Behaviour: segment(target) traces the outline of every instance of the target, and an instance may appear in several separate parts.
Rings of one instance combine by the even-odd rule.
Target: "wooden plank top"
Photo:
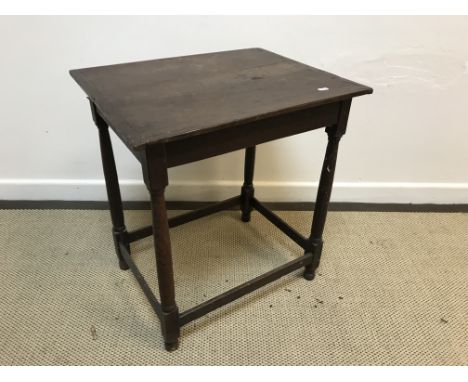
[[[146,145],[174,140],[307,108],[372,93],[372,89],[368,87],[292,60],[260,48],[245,49],[154,60],[72,70],[70,74],[95,104],[104,118],[124,142],[133,149],[139,149]]]

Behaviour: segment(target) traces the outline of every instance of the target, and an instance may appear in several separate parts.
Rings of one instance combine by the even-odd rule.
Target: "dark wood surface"
[[[254,48],[179,57],[72,70],[70,74],[79,84],[99,110],[102,116],[130,149],[137,150],[149,144],[173,141],[221,129],[291,112],[347,99],[372,92],[371,88],[314,68],[262,49]]]
[[[70,73],[89,96],[94,120],[99,130],[104,171],[118,259],[122,269],[131,269],[160,319],[166,349],[170,351],[177,349],[181,326],[301,267],[305,267],[304,277],[311,281],[319,264],[322,247],[322,234],[325,223],[340,138],[345,134],[352,97],[370,93],[372,89],[261,49],[240,50],[75,70]],[[303,256],[251,280],[180,314],[176,302],[169,228],[235,205],[240,204],[244,223],[250,220],[250,211],[253,207],[306,251]],[[255,145],[326,126],[329,139],[318,194],[310,238],[306,238],[254,198],[254,179]],[[168,168],[235,150],[246,147],[244,179],[241,195],[201,210],[168,219],[164,194],[168,181]],[[144,181],[151,195],[152,225],[128,232],[125,223],[108,125],[112,127],[122,140],[141,162]],[[154,241],[160,301],[153,294],[131,258],[130,243],[152,234]]]

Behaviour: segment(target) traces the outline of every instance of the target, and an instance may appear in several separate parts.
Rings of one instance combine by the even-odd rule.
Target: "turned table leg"
[[[122,270],[127,270],[128,266],[125,261],[121,253],[120,244],[127,248],[130,254],[130,249],[127,230],[125,226],[120,190],[111,141],[107,124],[100,115],[95,105],[90,101],[93,119],[97,127],[98,127],[102,162],[111,217],[113,227],[112,231],[116,253],[119,261],[119,265]]]
[[[324,229],[328,208],[333,182],[338,150],[339,141],[341,137],[335,137],[327,131],[329,138],[327,148],[321,174],[315,206],[312,226],[309,240],[311,245],[311,249],[314,255],[313,258],[313,262],[305,268],[304,277],[309,280],[312,280],[315,276],[315,271],[319,265],[323,243],[322,237]]]
[[[256,146],[245,148],[244,176],[244,181],[243,185],[241,189],[241,209],[242,213],[241,220],[244,222],[249,222],[252,208],[251,205],[251,199],[254,195],[253,178],[254,172],[255,158]]]
[[[175,289],[171,245],[166,205],[164,194],[168,181],[167,168],[165,162],[165,153],[163,148],[158,147],[151,151],[147,151],[146,160],[146,169],[144,169],[144,175],[145,181],[150,193],[151,201],[153,236],[154,241],[159,292],[162,311],[161,324],[162,331],[164,338],[166,350],[171,351],[178,349],[178,339],[180,334],[179,313],[175,298]]]
[[[337,124],[326,128],[326,132],[328,136],[328,143],[322,168],[316,200],[311,231],[309,238],[309,249],[313,254],[313,262],[305,267],[304,278],[308,280],[313,280],[315,276],[315,272],[319,265],[323,246],[323,240],[322,238],[326,220],[332,188],[338,152],[339,143],[346,130],[348,116],[351,104],[351,100],[341,103],[340,113]]]

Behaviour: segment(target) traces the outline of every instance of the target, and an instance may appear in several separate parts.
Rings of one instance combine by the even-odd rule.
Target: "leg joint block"
[[[124,244],[128,244],[128,233],[125,227],[113,227],[112,230],[113,237],[116,244],[120,243]]]
[[[180,333],[179,314],[178,307],[175,305],[169,307],[167,306],[162,306],[161,323],[161,329],[166,343],[170,343],[175,342],[178,340]]]

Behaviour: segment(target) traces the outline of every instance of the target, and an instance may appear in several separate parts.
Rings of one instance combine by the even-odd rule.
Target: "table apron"
[[[172,167],[208,158],[274,140],[306,132],[312,130],[336,124],[338,120],[340,109],[340,102],[335,102],[310,109],[297,111],[240,125],[236,125],[223,129],[165,143],[167,167]]]

